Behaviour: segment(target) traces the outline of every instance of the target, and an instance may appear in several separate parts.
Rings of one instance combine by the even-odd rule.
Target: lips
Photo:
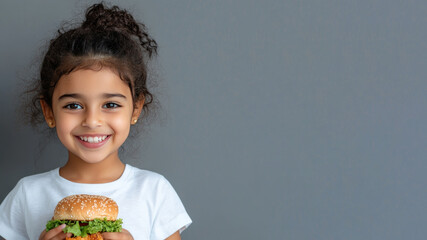
[[[76,139],[84,146],[88,148],[97,148],[102,146],[107,142],[111,135],[105,135],[89,136],[83,135],[81,136],[76,136]]]

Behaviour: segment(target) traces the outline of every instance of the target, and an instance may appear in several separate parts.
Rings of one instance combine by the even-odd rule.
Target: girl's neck
[[[80,159],[77,159],[70,155],[69,159],[65,165],[59,169],[60,176],[70,181],[78,183],[86,183],[90,184],[101,183],[106,183],[114,181],[120,178],[124,171],[125,165],[118,157],[107,159],[97,163],[88,163]]]

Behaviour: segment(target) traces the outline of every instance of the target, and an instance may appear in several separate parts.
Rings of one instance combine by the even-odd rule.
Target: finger
[[[48,231],[45,235],[43,239],[50,239],[62,232],[62,231],[66,226],[66,224],[63,224],[55,228]]]
[[[39,238],[39,240],[45,239],[44,238],[44,237],[46,234],[47,233],[46,230],[43,230],[40,235]]]
[[[119,233],[103,233],[101,234],[104,240],[114,240],[121,239]]]
[[[64,233],[62,232],[58,234],[53,237],[54,238],[48,239],[51,240],[65,240],[68,236],[69,238],[73,235],[70,233]]]
[[[131,234],[126,229],[122,229],[122,232],[105,232],[101,234],[104,239],[105,240],[133,240],[133,238]]]
[[[52,229],[44,234],[42,233],[43,236],[40,237],[40,239],[45,240],[49,239],[52,240],[57,240],[55,239],[62,240],[66,238],[66,237],[72,235],[69,233],[64,233],[63,230],[66,226],[67,225],[63,224],[59,226],[53,229]]]

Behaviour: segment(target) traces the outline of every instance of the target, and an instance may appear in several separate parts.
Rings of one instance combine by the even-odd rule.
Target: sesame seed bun
[[[55,208],[54,213],[53,220],[70,220],[87,221],[91,221],[95,219],[105,219],[110,221],[114,221],[117,219],[118,211],[118,207],[115,201],[110,198],[104,196],[94,195],[78,194],[80,195],[73,195],[66,197],[59,202]]]

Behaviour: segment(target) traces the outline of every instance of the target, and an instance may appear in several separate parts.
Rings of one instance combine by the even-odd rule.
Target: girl
[[[48,172],[21,179],[0,205],[0,235],[7,240],[33,239],[48,240],[64,239],[71,236],[63,233],[63,225],[46,232],[45,225],[51,218],[57,202],[66,196],[76,194],[90,194],[103,195],[114,199],[119,207],[119,218],[123,218],[123,231],[119,233],[103,233],[104,239],[180,239],[180,232],[190,225],[191,221],[175,191],[166,179],[155,173],[139,169],[123,163],[119,158],[118,151],[128,136],[132,125],[136,124],[142,112],[147,113],[153,98],[147,87],[147,60],[156,54],[157,44],[147,33],[143,24],[138,24],[128,12],[117,7],[107,8],[102,4],[95,4],[86,10],[86,18],[80,27],[59,33],[51,42],[42,64],[40,78],[37,89],[35,109],[33,119],[42,116],[50,128],[56,129],[57,136],[68,151],[68,162],[63,166]]]

